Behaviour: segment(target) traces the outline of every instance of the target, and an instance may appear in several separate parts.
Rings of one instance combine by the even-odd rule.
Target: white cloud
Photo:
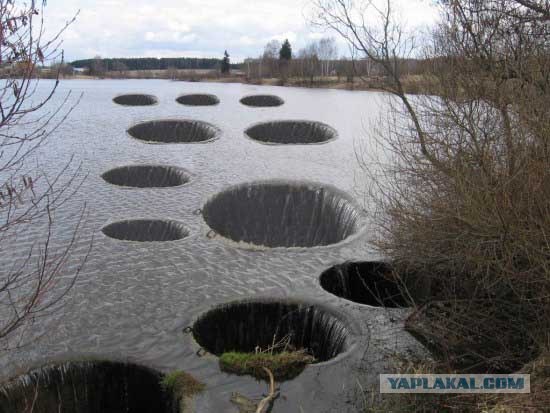
[[[60,0],[48,2],[45,15],[47,32],[52,34],[72,18],[77,11],[81,10],[77,20],[63,35],[63,46],[68,60],[91,57],[96,54],[106,57],[157,56],[185,56],[220,57],[226,48],[231,55],[234,62],[249,56],[261,55],[264,46],[269,40],[276,39],[280,41],[288,38],[296,51],[312,39],[333,34],[329,33],[318,34],[308,24],[305,17],[311,0],[158,0],[154,3],[147,0]],[[423,23],[434,17],[429,0],[397,0],[408,21],[419,21]]]
[[[308,38],[315,40],[321,39],[322,38],[327,37],[327,33],[321,32],[314,32],[308,34]]]
[[[274,35],[269,38],[269,40],[277,40],[281,42],[282,42],[287,39],[288,39],[290,43],[295,42],[298,36],[295,32],[284,32],[286,33],[282,33]]]
[[[147,41],[155,43],[189,43],[197,39],[197,35],[193,33],[187,34],[175,31],[176,32],[164,31],[158,32],[146,32],[144,38]]]
[[[256,39],[252,39],[251,37],[247,36],[241,36],[239,39],[239,43],[241,43],[243,45],[247,45],[247,46],[259,44],[258,40]]]

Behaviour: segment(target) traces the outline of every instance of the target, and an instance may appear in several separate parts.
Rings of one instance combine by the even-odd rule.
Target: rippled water
[[[307,368],[298,378],[281,386],[281,396],[275,403],[273,412],[352,412],[361,402],[360,389],[378,384],[378,374],[384,367],[386,354],[393,351],[400,353],[419,346],[401,328],[407,310],[374,308],[336,298],[321,288],[318,279],[322,271],[345,260],[376,259],[367,246],[368,230],[335,246],[292,250],[266,250],[242,249],[221,239],[206,237],[209,230],[198,211],[211,197],[229,186],[257,180],[280,179],[313,181],[337,187],[366,207],[363,191],[366,184],[355,155],[358,146],[374,149],[365,136],[367,131],[385,109],[383,97],[377,93],[148,80],[116,80],[94,81],[63,81],[55,99],[60,102],[66,90],[85,94],[78,106],[40,154],[41,167],[53,174],[73,156],[82,165],[80,175],[88,175],[78,193],[56,213],[56,237],[61,240],[69,238],[85,201],[88,213],[69,269],[75,269],[93,237],[93,249],[62,316],[56,316],[57,323],[37,345],[10,353],[0,360],[2,378],[48,361],[89,356],[131,360],[166,371],[184,368],[204,380],[209,388],[195,401],[198,412],[234,412],[237,408],[228,401],[234,391],[259,399],[267,386],[251,378],[231,376],[220,372],[213,356],[197,357],[198,344],[181,330],[210,307],[233,300],[261,296],[295,298],[324,303],[339,314],[351,325],[353,350],[331,361]],[[318,120],[335,128],[339,138],[322,145],[265,145],[247,138],[243,132],[254,123],[285,119]],[[221,129],[220,139],[207,143],[187,144],[149,144],[129,137],[125,130],[139,122],[166,118],[203,120]],[[135,163],[175,165],[189,171],[190,182],[183,186],[162,188],[124,188],[106,183],[100,175],[111,168]],[[168,219],[181,222],[189,231],[189,236],[177,241],[150,243],[120,241],[106,237],[100,229],[108,223],[135,218]],[[116,95],[137,92],[158,96],[159,105],[127,108],[111,102]],[[279,95],[286,103],[280,107],[252,108],[238,102],[243,96],[257,93]],[[217,106],[194,107],[177,104],[175,98],[186,93],[212,93],[221,99]],[[43,229],[37,224],[10,246],[14,252],[27,249]],[[5,269],[17,256],[4,249],[0,258]],[[368,223],[369,211],[365,210],[363,219]]]

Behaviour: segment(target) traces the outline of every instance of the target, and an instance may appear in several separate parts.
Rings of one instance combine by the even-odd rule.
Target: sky
[[[112,57],[222,57],[224,50],[228,50],[233,62],[238,62],[247,57],[255,57],[261,54],[266,43],[274,39],[282,41],[288,38],[295,51],[304,46],[311,40],[329,36],[337,37],[334,33],[321,31],[308,23],[308,16],[311,9],[311,0],[102,0],[49,0],[44,12],[46,32],[52,34],[78,13],[77,19],[63,34],[63,48],[65,52],[65,60],[70,61],[97,56]],[[400,13],[407,22],[416,25],[428,25],[435,20],[436,12],[432,5],[433,0],[395,0],[399,3]],[[343,55],[346,51],[346,46],[341,42],[338,47]]]

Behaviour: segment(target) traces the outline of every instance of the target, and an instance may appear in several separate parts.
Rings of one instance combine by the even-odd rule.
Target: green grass
[[[262,367],[266,367],[273,373],[275,380],[279,381],[292,379],[299,375],[305,368],[309,364],[315,361],[314,357],[302,351],[294,351],[296,352],[266,353],[250,353],[228,352],[222,354],[219,359],[220,368],[223,371],[240,375],[250,375],[259,379],[268,380],[268,376]]]
[[[203,391],[206,385],[199,381],[191,375],[183,371],[174,371],[174,372],[167,374],[163,379],[161,383],[162,387],[168,392],[171,393],[174,398],[179,399],[192,396]]]

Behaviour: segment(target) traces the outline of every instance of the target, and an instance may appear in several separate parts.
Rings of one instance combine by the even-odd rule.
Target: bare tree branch
[[[63,247],[54,246],[54,211],[64,205],[80,187],[79,167],[74,171],[72,159],[53,176],[40,171],[39,166],[32,166],[37,152],[67,118],[79,100],[73,101],[70,92],[56,105],[52,106],[51,101],[59,86],[59,70],[52,86],[49,90],[39,86],[39,80],[36,76],[37,67],[59,59],[63,60],[63,52],[58,49],[61,35],[74,19],[70,20],[61,30],[48,39],[44,39],[43,1],[18,2],[14,0],[0,0],[0,74],[4,81],[0,88],[0,248],[5,253],[15,253],[18,234],[27,232],[30,227],[45,227],[44,239],[35,241],[34,245],[24,254],[22,261],[15,260],[11,266],[0,270],[0,340],[5,344],[0,351],[29,344],[38,337],[34,334],[26,337],[34,323],[47,318],[59,309],[64,299],[75,283],[82,264],[71,274],[65,274],[65,267],[71,254],[75,248],[79,230],[85,215],[85,205],[69,240]]]

